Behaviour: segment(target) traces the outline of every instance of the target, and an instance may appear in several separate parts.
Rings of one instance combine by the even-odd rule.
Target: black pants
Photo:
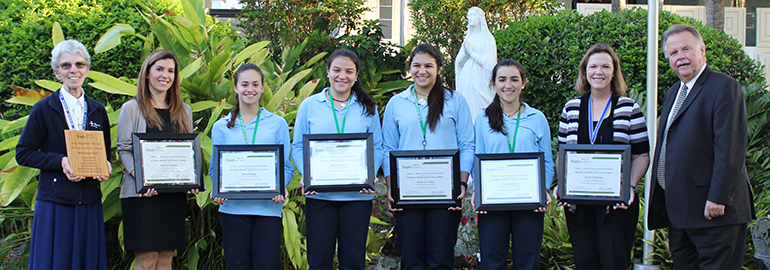
[[[454,270],[454,247],[457,241],[457,231],[462,211],[451,211],[443,208],[441,209],[430,209],[426,210],[418,209],[395,212],[397,223],[399,249],[401,254],[401,269],[439,269]]]
[[[631,265],[631,254],[635,238],[634,236],[639,218],[639,203],[637,198],[626,210],[619,209],[615,210],[610,209],[608,214],[606,206],[577,205],[575,213],[568,212],[565,207],[565,214],[573,250],[576,270],[620,270],[629,269]]]
[[[509,245],[512,244],[512,253],[513,269],[528,270],[540,270],[540,252],[542,243],[544,214],[531,211],[491,211],[486,214],[478,214],[478,226],[481,254],[481,270],[503,270],[507,269],[507,264]]]
[[[368,227],[372,209],[372,201],[330,201],[307,198],[305,208],[308,264],[310,270],[321,269],[334,270],[334,261],[335,243],[339,265],[339,270],[356,269],[364,270],[365,266],[365,251],[368,232]]]
[[[747,224],[739,224],[705,228],[677,228],[669,223],[669,239],[675,270],[740,270],[742,266],[746,236]]]
[[[281,218],[252,215],[235,215],[220,213],[220,219],[223,235],[223,243],[226,266],[230,270],[281,269],[281,251],[280,247],[283,231]]]

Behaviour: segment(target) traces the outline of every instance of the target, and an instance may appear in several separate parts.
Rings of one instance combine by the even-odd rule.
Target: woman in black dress
[[[145,194],[136,193],[132,133],[192,133],[192,118],[191,107],[181,99],[178,65],[175,55],[170,50],[159,50],[151,53],[145,60],[140,71],[136,97],[123,105],[118,122],[118,140],[117,145],[121,160],[125,168],[120,197],[123,216],[123,225],[125,250],[135,252],[135,269],[171,269],[171,263],[175,249],[185,249],[185,231],[186,193],[165,193],[161,194],[150,188]]]

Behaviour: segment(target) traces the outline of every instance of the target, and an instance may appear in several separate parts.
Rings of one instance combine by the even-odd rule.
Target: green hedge
[[[646,93],[647,11],[639,8],[626,10],[621,13],[600,12],[585,16],[573,11],[563,11],[549,15],[531,16],[525,20],[513,23],[507,28],[494,32],[498,48],[498,59],[516,59],[524,65],[529,76],[527,102],[545,113],[553,129],[558,123],[559,116],[564,103],[570,98],[578,95],[574,88],[578,73],[577,66],[589,47],[601,42],[611,45],[617,53],[630,90]],[[739,42],[723,32],[706,26],[701,22],[665,11],[660,14],[659,35],[673,24],[683,23],[692,25],[700,31],[706,44],[707,62],[711,68],[725,73],[735,78],[743,85],[765,82],[760,67],[744,53]],[[659,56],[659,75],[658,82],[659,100],[662,100],[664,94],[678,79],[661,52]]]
[[[118,77],[123,76],[136,77],[141,63],[141,40],[134,37],[126,37],[123,43],[109,52],[95,55],[93,49],[100,36],[115,23],[126,23],[137,29],[137,33],[145,35],[151,30],[139,15],[133,0],[92,0],[80,1],[58,0],[2,0],[0,4],[0,45],[0,83],[0,100],[8,100],[14,93],[7,85],[13,85],[35,89],[41,89],[34,84],[34,80],[43,79],[57,81],[50,68],[50,57],[53,46],[51,39],[51,30],[54,22],[59,22],[66,39],[76,39],[83,43],[92,55],[92,70],[97,70]],[[0,102],[1,119],[15,119],[26,114],[30,108],[26,106],[16,105]],[[112,96],[101,91],[95,91],[86,85],[86,91],[100,101],[110,100],[117,107],[125,101],[125,97]],[[158,13],[167,10],[181,10],[178,2],[173,0],[152,0],[154,4],[159,7]]]

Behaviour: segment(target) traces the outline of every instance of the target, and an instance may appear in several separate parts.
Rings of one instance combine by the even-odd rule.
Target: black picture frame
[[[375,156],[374,158],[373,133],[344,133],[342,134],[303,134],[303,171],[304,191],[328,192],[351,191],[359,191],[363,189],[369,189],[374,190],[375,170],[374,165]],[[324,168],[312,168],[311,163],[312,154],[315,150],[311,148],[311,142],[325,142],[338,143],[347,141],[365,141],[365,160],[363,161],[367,169],[366,176],[367,178],[365,182],[360,184],[339,184],[325,185],[314,182],[313,176],[314,170],[321,170]]]
[[[146,193],[147,189],[154,188],[158,193],[179,192],[186,192],[195,189],[202,191],[206,189],[203,180],[202,161],[200,139],[199,134],[195,133],[132,133],[132,140],[134,156],[136,191],[141,194]],[[144,166],[144,157],[142,149],[145,142],[186,142],[192,144],[193,166],[192,170],[194,170],[193,174],[195,179],[190,183],[173,184],[149,183],[146,179],[146,172]]]
[[[491,154],[476,154],[474,160],[474,170],[473,182],[474,186],[476,211],[501,211],[524,210],[535,210],[542,207],[547,207],[547,196],[548,187],[545,186],[545,161],[543,152],[530,152],[528,153],[513,153]],[[512,161],[515,160],[525,160],[534,161],[537,175],[533,180],[537,182],[538,191],[537,192],[537,203],[508,202],[494,203],[483,200],[483,190],[485,177],[483,168],[485,164],[491,161]]]
[[[619,203],[627,203],[630,198],[630,184],[631,158],[630,145],[624,144],[596,144],[592,145],[588,144],[560,144],[558,156],[559,157],[557,167],[559,172],[558,177],[558,182],[559,188],[557,193],[559,197],[559,202],[566,202],[572,204],[599,205],[613,205]],[[566,175],[570,174],[567,170],[566,163],[570,160],[569,155],[574,153],[587,154],[605,154],[620,155],[621,161],[621,179],[618,179],[620,187],[620,196],[573,195],[573,194],[568,195],[566,185],[569,180]]]
[[[389,160],[391,167],[391,183],[390,187],[392,196],[394,200],[393,205],[394,208],[414,209],[438,208],[461,207],[463,202],[457,198],[461,194],[460,173],[460,163],[459,150],[433,150],[411,151],[390,151]],[[398,163],[399,159],[449,159],[452,167],[451,175],[452,181],[452,190],[450,199],[423,199],[407,200],[401,198],[400,181]]]
[[[284,146],[279,144],[272,144],[270,145],[213,145],[212,156],[212,164],[213,172],[211,176],[213,185],[212,194],[213,198],[234,199],[271,199],[279,195],[284,195],[285,184],[284,161]],[[275,158],[274,171],[276,182],[276,189],[272,190],[250,190],[228,191],[223,191],[221,178],[222,176],[222,154],[229,152],[249,152],[255,154],[273,153]]]

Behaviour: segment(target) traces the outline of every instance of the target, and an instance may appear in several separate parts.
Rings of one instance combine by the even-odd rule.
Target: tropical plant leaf
[[[105,32],[97,42],[96,46],[94,47],[95,55],[109,50],[113,48],[121,43],[121,36],[126,35],[134,35],[135,33],[134,28],[127,24],[119,23],[115,23],[112,27]]]
[[[24,188],[29,182],[33,178],[39,173],[40,170],[18,165],[2,171],[0,175],[0,181],[3,184],[0,190],[0,206],[6,207],[15,200],[18,195],[22,192]],[[10,162],[16,162],[15,159]]]
[[[210,194],[213,187],[212,181],[210,175],[206,174],[205,176],[204,174],[204,183],[205,187],[206,187],[204,191],[200,191],[199,193],[195,195],[196,197],[196,202],[200,209],[202,209],[209,203],[213,203],[213,202],[210,198]]]
[[[52,92],[40,89],[28,89],[12,85],[8,85],[14,92],[14,96],[10,99],[6,100],[6,102],[11,103],[32,106],[38,101],[52,94]]]
[[[119,196],[119,190],[112,190],[114,191],[107,194],[103,193],[103,221],[106,222],[116,215],[121,209],[121,204]]]
[[[283,83],[278,91],[276,91],[268,104],[265,108],[269,111],[274,112],[283,101],[286,97],[288,93],[297,83],[305,78],[311,72],[310,68],[299,72]]]
[[[257,53],[270,43],[268,42],[270,41],[261,41],[263,42],[258,42],[247,47],[237,54],[235,56],[233,59],[233,65],[236,66],[240,65],[244,60],[257,55]]]
[[[210,119],[206,128],[203,133],[204,134],[211,134],[209,133],[215,121],[211,121],[211,119],[218,119],[221,114],[223,110],[224,104],[227,104],[226,100],[221,100],[218,105],[218,106],[213,109],[211,115]]]
[[[54,22],[54,24],[52,28],[52,39],[54,47],[59,43],[65,40],[63,32],[61,28],[61,26],[58,22]]]
[[[199,70],[202,65],[203,58],[199,56],[199,58],[192,62],[179,72],[179,76],[182,78],[187,78],[194,74]]]
[[[49,80],[36,80],[33,82],[39,86],[51,91],[55,91],[60,89],[62,86],[62,84],[61,83]]]
[[[14,149],[0,156],[0,169],[5,169],[8,164],[12,158],[13,159],[15,156],[15,149]]]
[[[137,86],[126,82],[122,80],[101,72],[95,71],[89,71],[88,77],[96,81],[96,82],[88,84],[92,86],[109,93],[126,95],[131,96],[135,96],[136,92]]]
[[[210,101],[206,100],[208,101],[201,101],[191,104],[192,112],[197,112],[216,107],[220,104],[219,103],[214,101]]]
[[[286,250],[289,256],[291,262],[295,267],[299,267],[302,263],[301,242],[300,241],[301,236],[298,230],[298,226],[296,218],[295,213],[287,209],[283,209],[283,214],[284,218],[282,219],[283,223],[284,243]]]
[[[5,139],[2,141],[0,141],[0,151],[9,150],[7,149],[15,148],[15,147],[18,143],[20,136],[21,135],[17,135],[10,138],[6,139]]]
[[[15,131],[24,127],[29,117],[28,115],[23,117],[22,117],[12,121],[5,126],[3,128],[1,133],[4,134]]]

